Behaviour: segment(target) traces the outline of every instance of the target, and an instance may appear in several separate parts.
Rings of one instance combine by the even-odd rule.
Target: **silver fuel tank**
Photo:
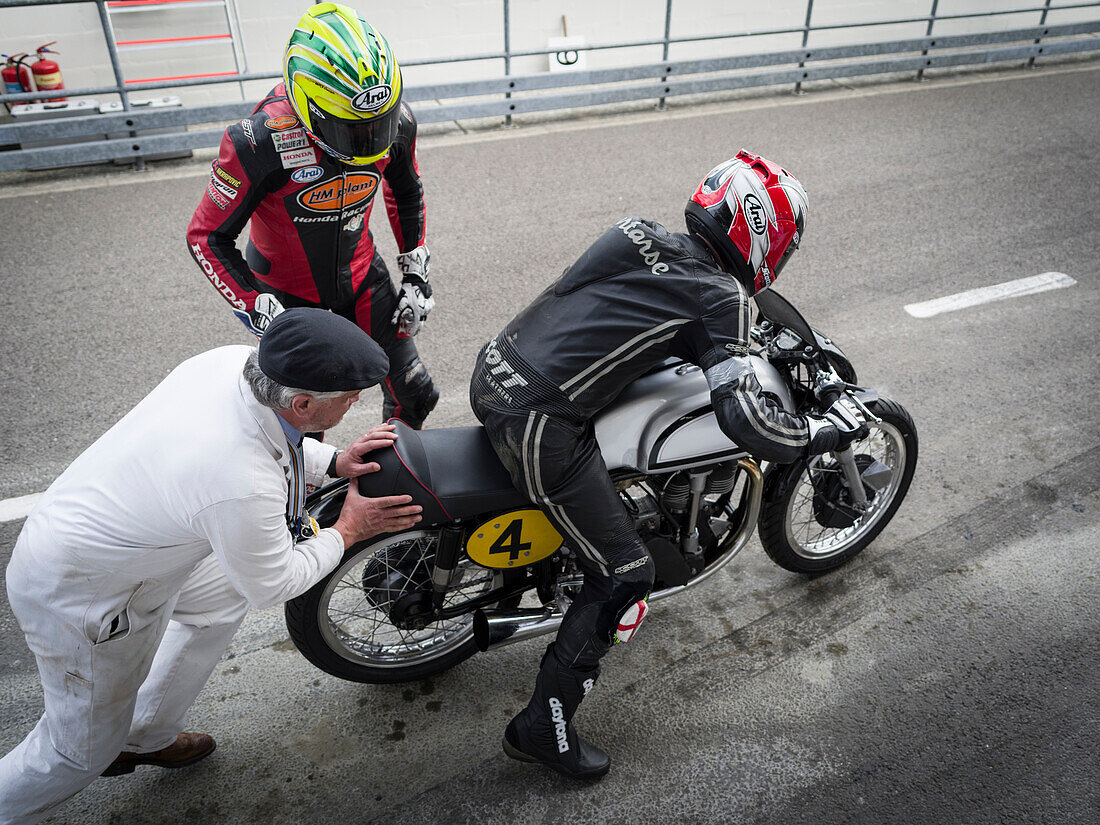
[[[627,469],[648,473],[666,472],[708,464],[746,454],[744,450],[732,441],[721,431],[710,403],[709,387],[702,371],[692,364],[673,364],[641,377],[623,391],[615,401],[594,418],[595,434],[608,470]],[[790,412],[796,411],[790,390],[780,373],[762,357],[749,355],[763,392],[772,396]]]

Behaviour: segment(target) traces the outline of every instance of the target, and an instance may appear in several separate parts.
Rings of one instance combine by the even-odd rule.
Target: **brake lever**
[[[881,423],[882,419],[875,415],[864,403],[860,398],[853,393],[849,392],[846,394],[850,400],[858,407],[865,417],[867,421],[872,421],[876,423]]]
[[[875,415],[852,390],[859,387],[843,381],[835,371],[827,372],[819,370],[815,378],[814,394],[825,410],[843,394],[852,401],[864,416],[866,420],[881,424],[882,419]],[[822,396],[823,388],[828,389]]]

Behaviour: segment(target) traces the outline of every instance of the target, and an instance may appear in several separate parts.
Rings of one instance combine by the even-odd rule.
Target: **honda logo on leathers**
[[[300,192],[297,197],[299,204],[310,211],[319,212],[332,212],[347,208],[370,198],[374,195],[379,179],[377,175],[366,173],[351,173],[345,177],[326,180]]]
[[[568,751],[569,747],[567,739],[567,724],[564,718],[563,707],[561,702],[555,697],[550,697],[548,701],[551,712],[552,721],[554,722],[557,745],[559,753],[564,753]]]
[[[220,279],[216,273],[212,265],[204,256],[198,243],[191,245],[191,249],[196,260],[208,278],[212,283],[235,308],[242,310],[246,308],[245,302],[237,297],[231,288]]]

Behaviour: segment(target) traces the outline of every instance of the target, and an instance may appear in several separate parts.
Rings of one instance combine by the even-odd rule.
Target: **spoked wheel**
[[[431,570],[439,537],[439,530],[415,530],[378,538],[352,546],[337,569],[306,593],[286,604],[286,620],[293,642],[310,662],[334,676],[358,682],[389,683],[422,679],[451,667],[476,652],[471,612],[454,618],[432,620]],[[501,574],[476,566],[463,557],[444,601],[444,607],[459,604],[499,586]]]
[[[882,423],[869,422],[870,432],[867,438],[853,444],[857,466],[863,478],[868,507],[862,513],[854,507],[840,467],[829,454],[788,465],[773,465],[767,473],[759,532],[762,545],[773,561],[788,570],[805,573],[818,573],[838,567],[852,558],[872,542],[894,515],[908,491],[917,462],[918,440],[915,425],[905,409],[892,401],[881,399],[868,405]]]

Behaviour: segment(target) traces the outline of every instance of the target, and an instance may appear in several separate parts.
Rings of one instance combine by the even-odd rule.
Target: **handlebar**
[[[847,385],[835,371],[829,371],[819,370],[814,380],[814,393],[822,411],[827,410],[843,393]]]

